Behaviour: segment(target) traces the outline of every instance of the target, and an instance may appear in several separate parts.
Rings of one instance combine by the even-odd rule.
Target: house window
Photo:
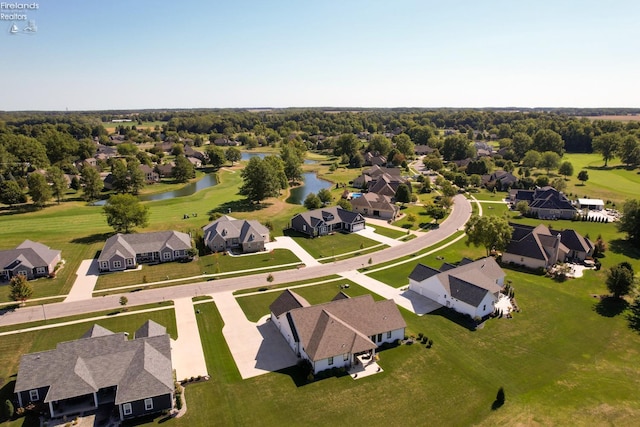
[[[349,354],[347,353],[346,352],[343,356],[343,361],[347,361],[349,358]]]
[[[101,268],[104,269],[108,269],[108,262],[104,261],[100,263]]]
[[[305,225],[303,225],[303,231],[307,231],[307,226]]]
[[[38,274],[42,274],[46,272],[46,268],[44,267],[37,267],[36,269],[36,273]]]
[[[486,305],[483,305],[483,311],[487,310],[486,309]]]
[[[377,342],[381,342],[382,340],[382,334],[378,334],[377,337]]]
[[[121,261],[114,261],[113,264],[114,268],[121,268],[122,266],[122,265]]]
[[[328,365],[333,365],[334,363],[334,357],[329,357],[328,360]]]
[[[153,409],[153,400],[152,398],[148,398],[144,400],[145,410],[148,411]]]
[[[134,264],[133,258],[132,260],[131,258],[126,260],[127,265],[133,266]]]
[[[165,253],[163,253],[163,259],[166,260],[170,260],[171,256],[171,253],[167,252]]]
[[[126,416],[131,415],[132,413],[132,407],[131,403],[126,403],[122,405],[123,410],[123,414]]]
[[[37,389],[35,389],[29,391],[29,395],[30,401],[34,402],[39,400],[39,393]]]
[[[393,332],[389,331],[387,333],[387,339],[390,339],[392,337],[392,333]]]

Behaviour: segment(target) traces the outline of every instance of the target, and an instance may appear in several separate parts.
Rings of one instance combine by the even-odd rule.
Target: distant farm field
[[[634,121],[640,121],[640,115],[605,115],[601,116],[585,116],[583,117],[592,120],[602,120],[621,121],[625,122]]]

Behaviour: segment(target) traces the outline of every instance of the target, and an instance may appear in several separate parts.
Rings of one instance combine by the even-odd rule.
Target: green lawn
[[[102,290],[122,286],[149,283],[171,279],[194,277],[203,274],[214,274],[259,268],[272,267],[276,268],[280,265],[295,263],[301,261],[291,251],[283,249],[276,249],[273,254],[269,252],[261,252],[253,255],[237,256],[232,256],[221,254],[213,254],[200,257],[195,261],[184,263],[165,263],[154,265],[145,265],[139,270],[135,270],[108,274],[100,276],[94,290]]]
[[[373,225],[370,227],[374,228],[376,233],[389,238],[396,239],[407,236],[407,232],[389,228],[382,226],[375,224],[377,225]]]
[[[373,246],[379,245],[379,243],[358,234],[344,233],[337,232],[331,235],[322,236],[314,238],[308,238],[296,232],[291,232],[291,237],[305,250],[314,258],[321,258],[337,256],[341,254],[369,248]],[[383,245],[379,248],[387,247]]]

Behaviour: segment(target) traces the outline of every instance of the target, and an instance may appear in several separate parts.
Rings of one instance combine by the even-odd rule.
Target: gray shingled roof
[[[351,224],[359,220],[363,220],[362,216],[358,213],[345,210],[338,206],[331,206],[300,213],[294,216],[294,218],[298,217],[302,218],[305,222],[313,228],[317,228],[318,224],[323,223],[330,225],[341,223],[346,223]]]
[[[100,255],[97,261],[107,261],[116,254],[119,254],[126,258],[131,258],[136,256],[136,254],[158,252],[165,248],[173,250],[187,250],[191,248],[191,239],[188,234],[172,230],[170,231],[165,231],[145,233],[127,234],[117,234],[108,238]]]
[[[167,333],[165,327],[151,320],[148,320],[135,332],[134,337],[139,338],[157,336],[165,335]]]
[[[214,239],[217,234],[221,236],[225,239],[239,238],[239,242],[244,243],[252,241],[264,241],[263,236],[269,235],[269,230],[262,224],[255,220],[238,220],[230,216],[224,215],[204,227],[204,242],[208,245],[210,241]]]
[[[440,273],[440,271],[425,265],[418,263],[414,268],[412,272],[410,273],[409,278],[418,282],[428,279],[428,278]]]
[[[52,402],[95,392],[102,388],[116,386],[116,404],[167,394],[173,392],[173,379],[171,359],[170,339],[167,334],[129,340],[124,333],[111,333],[58,344],[55,350],[23,355],[20,362],[15,388],[15,393],[50,386],[44,402]],[[109,330],[94,327],[92,330],[102,333]]]
[[[297,308],[310,306],[307,300],[302,297],[293,291],[286,288],[270,306],[270,310],[276,317],[280,317],[284,313]]]
[[[29,240],[26,240],[14,249],[0,251],[0,270],[8,269],[12,269],[19,265],[24,265],[30,268],[49,266],[56,258],[60,256],[61,252],[57,250],[53,250],[43,244]]]
[[[288,314],[292,319],[298,337],[308,356],[314,361],[346,353],[355,353],[375,348],[376,344],[370,341],[368,337],[381,333],[407,327],[406,324],[393,300],[374,301],[370,294],[356,297],[336,300],[322,304],[290,310]]]
[[[548,261],[549,256],[546,251],[553,251],[558,243],[559,236],[559,250],[565,254],[570,250],[580,251],[588,253],[593,249],[593,244],[578,233],[570,229],[559,231],[550,229],[541,223],[537,227],[511,223],[513,231],[512,238],[503,252],[521,256]]]

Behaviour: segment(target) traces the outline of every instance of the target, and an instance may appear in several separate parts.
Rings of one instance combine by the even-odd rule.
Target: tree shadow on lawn
[[[105,233],[96,233],[91,235],[75,238],[71,240],[71,243],[84,244],[92,244],[101,242],[105,242],[105,241],[114,234],[111,232]]]
[[[32,204],[22,204],[20,205],[15,205],[11,207],[7,206],[0,207],[0,216],[6,216],[19,214],[35,212],[41,210],[41,208],[37,207]]]
[[[271,203],[254,203],[246,199],[242,199],[240,200],[230,201],[222,204],[216,208],[209,211],[208,214],[211,215],[218,213],[225,215],[233,215],[233,212],[253,212],[258,211],[271,206]]]
[[[622,239],[615,239],[610,241],[608,245],[610,251],[618,254],[622,254],[631,258],[636,259],[640,259],[640,251],[637,246],[628,240]]]
[[[594,310],[600,315],[604,317],[614,317],[622,313],[628,308],[629,304],[623,299],[610,296],[606,296],[601,298],[599,302],[594,305]]]
[[[470,331],[476,331],[476,325],[475,321],[467,316],[456,311],[450,308],[442,307],[428,314],[429,315],[435,315],[443,317],[457,324]]]

